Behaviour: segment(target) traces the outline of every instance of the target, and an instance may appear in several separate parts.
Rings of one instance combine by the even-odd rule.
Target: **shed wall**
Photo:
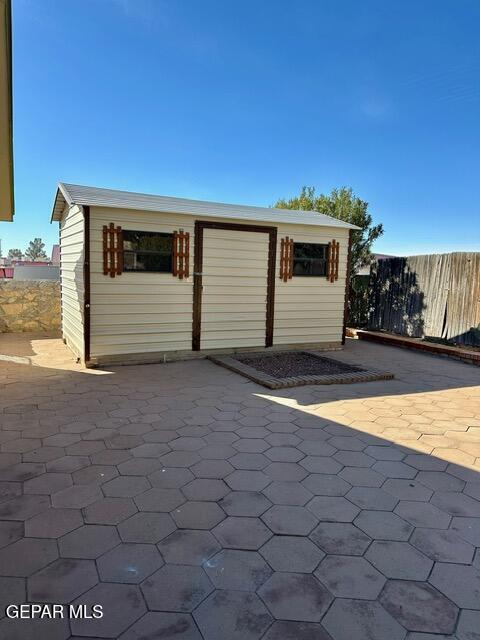
[[[91,206],[91,358],[97,358],[112,355],[152,354],[156,352],[190,351],[192,340],[194,225],[197,217],[183,215]],[[300,225],[277,224],[278,232],[275,283],[274,345],[341,342],[342,332],[348,236],[348,229]],[[190,233],[190,277],[181,281],[168,273],[128,273],[112,278],[103,275],[102,226],[112,222],[124,229],[167,232],[182,228]],[[280,239],[288,235],[296,241],[326,243],[334,239],[340,241],[340,265],[338,282],[332,283],[321,277],[295,277],[284,284],[279,278]],[[265,242],[266,234],[232,232],[236,250],[241,255],[241,242],[245,244],[246,256],[251,252],[252,243]],[[247,323],[250,312],[247,300],[231,300],[232,308],[238,311],[243,322]],[[214,322],[215,313],[225,313],[222,301],[213,301],[206,310],[205,321]],[[219,344],[202,342],[202,348],[228,348],[240,345],[229,344],[227,331]],[[243,346],[255,346],[259,342],[256,334],[251,343],[246,334]],[[256,277],[251,264],[243,267],[246,276]],[[223,239],[222,252],[228,252],[230,241]],[[219,260],[215,257],[210,265],[204,263],[204,273]],[[251,319],[254,323],[258,313],[256,309]],[[252,325],[252,331],[258,333],[258,327]],[[246,284],[245,293],[248,299],[249,288]],[[232,222],[227,218],[218,221]]]
[[[103,245],[102,234],[103,226],[113,222],[126,230],[138,230],[170,233],[181,228],[190,233],[190,275],[193,271],[194,219],[184,215],[151,213],[143,211],[90,207],[91,256],[91,358],[114,354],[132,354],[190,350],[192,338],[192,314],[193,280],[192,274],[188,279],[180,280],[169,273],[152,273],[126,272],[114,278],[103,275]]]
[[[79,358],[84,359],[84,323],[83,319],[84,289],[84,276],[83,272],[84,254],[84,219],[82,207],[75,205],[65,209],[60,225],[60,241],[61,263],[60,274],[62,305],[62,335],[71,349]]]
[[[296,225],[278,225],[278,235],[275,298],[274,345],[330,342],[340,342],[342,338],[346,271],[348,252],[349,229]],[[306,242],[326,244],[335,238],[339,243],[339,269],[338,280],[333,283],[328,282],[325,277],[305,277],[295,276],[286,283],[279,279],[280,257],[280,240],[287,236],[293,238],[294,242]]]

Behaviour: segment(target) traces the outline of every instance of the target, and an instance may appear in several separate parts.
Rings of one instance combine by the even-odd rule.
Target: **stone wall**
[[[53,331],[61,329],[61,306],[60,283],[51,281],[28,281],[0,280],[0,332],[26,332]]]

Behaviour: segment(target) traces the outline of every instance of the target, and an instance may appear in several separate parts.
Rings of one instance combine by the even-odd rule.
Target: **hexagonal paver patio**
[[[81,370],[76,364],[45,368],[2,362],[0,385],[0,637],[54,640],[90,638],[209,640],[469,640],[479,637],[480,613],[480,370],[472,366],[379,345],[347,341],[346,350],[331,357],[393,371],[396,379],[354,385],[308,386],[271,392],[207,361],[112,368],[105,372]],[[4,618],[5,605],[20,602],[102,604],[106,615],[101,619],[33,621]]]

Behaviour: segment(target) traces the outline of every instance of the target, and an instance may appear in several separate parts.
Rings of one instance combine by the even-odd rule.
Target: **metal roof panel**
[[[65,204],[71,204],[141,210],[162,213],[172,213],[211,218],[224,218],[262,222],[324,226],[352,229],[359,229],[356,226],[315,211],[292,210],[203,201],[166,196],[146,194],[84,186],[71,184],[59,183],[52,214],[52,220],[60,220]]]

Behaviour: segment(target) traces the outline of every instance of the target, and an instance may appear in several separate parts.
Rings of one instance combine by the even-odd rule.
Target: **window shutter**
[[[182,230],[177,231],[173,231],[173,259],[172,272],[173,276],[181,279],[189,277],[189,233]]]
[[[281,239],[280,266],[280,272],[279,277],[285,282],[293,277],[293,260],[294,240],[288,237]]]
[[[123,243],[122,230],[120,226],[115,227],[114,223],[111,223],[107,226],[103,226],[103,271],[104,275],[109,275],[113,278],[117,275],[121,275],[123,272]]]
[[[328,245],[327,273],[327,280],[332,283],[338,279],[339,261],[339,242],[333,239]]]

